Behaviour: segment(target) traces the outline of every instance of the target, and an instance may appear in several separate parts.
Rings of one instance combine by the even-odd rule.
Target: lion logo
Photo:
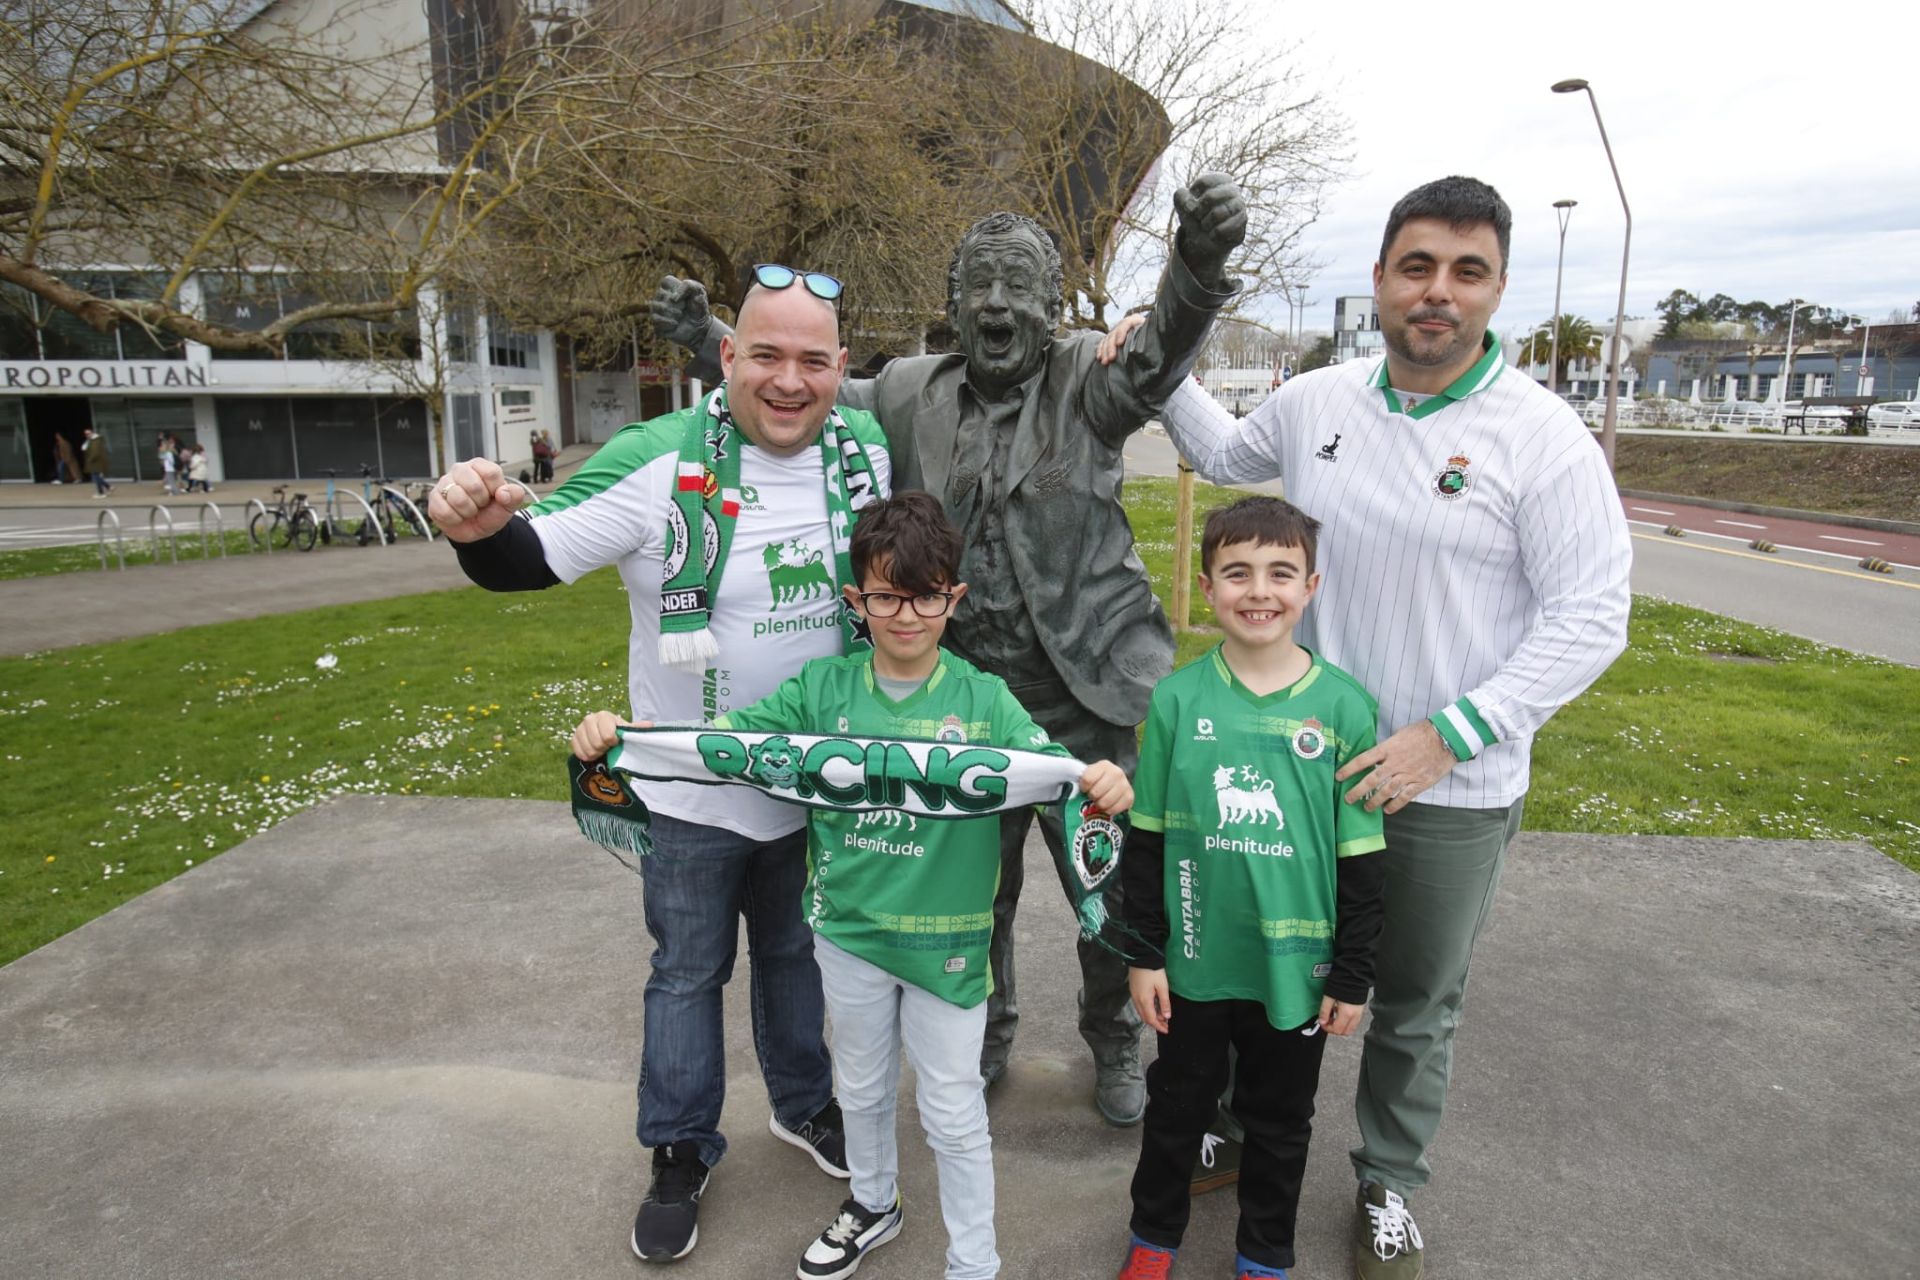
[[[770,788],[792,789],[798,780],[800,772],[801,752],[784,736],[773,736],[749,748],[746,776]]]

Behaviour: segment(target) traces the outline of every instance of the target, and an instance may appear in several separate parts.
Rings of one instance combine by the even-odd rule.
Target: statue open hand
[[[1215,288],[1226,284],[1225,265],[1229,256],[1244,241],[1248,227],[1245,199],[1233,179],[1222,173],[1206,173],[1196,177],[1189,186],[1174,193],[1174,202],[1179,222],[1178,250],[1199,281]]]
[[[698,350],[705,340],[711,318],[704,287],[697,282],[666,275],[662,279],[649,306],[650,319],[657,336],[684,348]]]

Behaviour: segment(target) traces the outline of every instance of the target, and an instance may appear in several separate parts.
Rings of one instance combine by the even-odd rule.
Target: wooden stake
[[[1192,563],[1195,472],[1182,458],[1178,465],[1178,472],[1172,584],[1172,627],[1177,634],[1191,629],[1190,602],[1193,577]]]

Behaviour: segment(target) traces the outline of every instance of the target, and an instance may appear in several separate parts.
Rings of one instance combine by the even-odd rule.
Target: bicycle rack
[[[389,545],[389,540],[383,528],[379,523],[371,506],[361,494],[349,490],[334,495],[329,501],[325,516],[337,537],[339,532],[336,507],[342,497],[350,497],[361,506],[366,515],[367,526],[377,534],[382,545]]]
[[[155,522],[157,518],[164,516],[166,521],[166,532],[173,563],[178,565],[177,536],[170,512],[163,504],[156,504],[149,511],[149,536],[155,562],[158,562],[158,535],[155,529]]]
[[[207,513],[211,511],[214,522],[214,535],[224,559],[228,553],[224,533],[224,520],[217,505],[207,501],[200,509],[198,516],[198,526],[202,547],[202,559],[210,559],[206,521]]]
[[[96,542],[102,571],[107,568],[105,535],[105,527],[108,520],[112,521],[116,542],[116,552],[119,570],[125,571],[125,557],[124,538],[121,522],[116,512],[111,509],[101,509],[96,522]]]
[[[262,521],[265,532],[260,540],[267,553],[271,556],[271,517],[263,501],[256,499],[249,499],[243,511],[246,518],[243,522],[243,527],[251,529],[253,512],[257,509]],[[251,555],[254,544],[250,533],[247,545]]]

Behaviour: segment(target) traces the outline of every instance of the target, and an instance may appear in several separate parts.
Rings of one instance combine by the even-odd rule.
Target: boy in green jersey
[[[798,1264],[799,1280],[835,1280],[852,1274],[867,1251],[893,1238],[901,1228],[895,1112],[901,1048],[915,1067],[921,1121],[936,1158],[943,1218],[949,1233],[946,1280],[985,1280],[998,1274],[991,1144],[979,1065],[990,985],[988,951],[999,868],[999,816],[935,821],[896,810],[860,813],[813,810],[810,815],[808,882],[800,907],[812,929],[829,1013],[852,1193]],[[851,570],[860,587],[844,591],[871,631],[872,651],[812,660],[765,699],[715,719],[717,728],[960,742],[1068,755],[1025,712],[1002,681],[938,647],[953,606],[968,590],[958,579],[961,540],[935,497],[910,490],[861,509],[850,545]],[[1123,812],[1133,801],[1129,779],[1115,764],[1104,760],[1085,769],[1079,788],[1106,813]],[[613,714],[590,715],[575,732],[573,750],[582,759],[597,759],[618,742]]]
[[[1235,1053],[1233,1108],[1245,1131],[1239,1186],[1236,1277],[1283,1277],[1294,1262],[1294,1230],[1324,1040],[1321,1032],[1348,1036],[1359,1024],[1373,979],[1372,953],[1381,918],[1381,818],[1344,800],[1334,771],[1375,742],[1376,702],[1348,676],[1295,643],[1292,632],[1320,583],[1314,565],[1318,523],[1279,499],[1254,496],[1209,514],[1203,534],[1201,584],[1224,633],[1218,648],[1163,680],[1153,692],[1136,779],[1133,829],[1121,867],[1125,922],[1165,955],[1163,967],[1131,967],[1131,993],[1142,1020],[1159,1034],[1159,1057],[1150,1070],[1141,1154],[1132,1183],[1131,1242],[1120,1280],[1165,1278],[1188,1222],[1192,1171]]]

